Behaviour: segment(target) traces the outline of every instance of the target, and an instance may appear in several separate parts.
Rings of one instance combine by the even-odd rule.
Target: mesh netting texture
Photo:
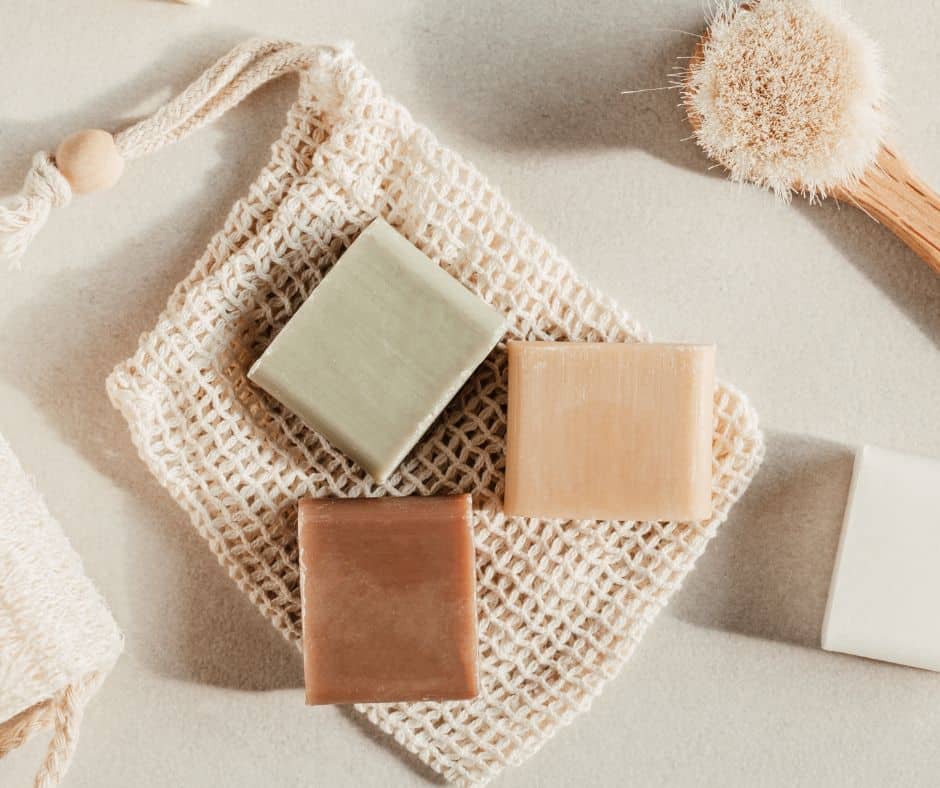
[[[380,215],[442,268],[508,317],[507,339],[626,342],[649,338],[612,300],[578,280],[567,261],[517,216],[474,167],[442,145],[383,90],[348,50],[322,49],[301,71],[299,92],[267,165],[185,280],[177,286],[154,330],[144,336],[135,355],[117,367],[107,382],[110,398],[125,416],[142,459],[185,511],[234,581],[285,637],[299,646],[302,634],[295,504],[301,497],[473,494],[481,693],[474,701],[359,705],[357,710],[451,782],[480,785],[528,757],[559,729],[580,714],[627,660],[647,627],[676,590],[758,468],[764,447],[755,414],[742,394],[724,383],[715,390],[713,517],[698,523],[541,520],[503,515],[506,343],[498,345],[395,473],[381,485],[246,378],[248,369],[363,228]]]

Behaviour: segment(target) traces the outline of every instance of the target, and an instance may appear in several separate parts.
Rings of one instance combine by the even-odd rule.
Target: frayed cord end
[[[0,259],[8,262],[11,268],[18,268],[29,244],[45,223],[52,208],[68,204],[73,196],[70,184],[58,169],[51,155],[46,152],[40,152],[35,155],[20,192],[0,205]]]

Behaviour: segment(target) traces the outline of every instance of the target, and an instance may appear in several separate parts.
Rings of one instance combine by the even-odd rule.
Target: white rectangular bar
[[[940,570],[940,461],[867,446],[858,450],[822,632],[822,648],[940,672]]]

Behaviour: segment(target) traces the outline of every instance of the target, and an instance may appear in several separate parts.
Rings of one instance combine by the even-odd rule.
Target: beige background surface
[[[937,395],[940,378],[940,279],[881,229],[851,209],[777,204],[768,194],[731,185],[708,167],[690,142],[672,91],[620,97],[621,88],[657,86],[693,40],[666,28],[697,31],[702,21],[700,1],[554,0],[216,1],[208,10],[142,0],[0,1],[0,193],[16,190],[33,154],[78,127],[119,125],[155,107],[243,36],[265,34],[311,41],[356,40],[359,56],[412,112],[487,173],[522,213],[572,258],[582,273],[621,300],[661,339],[718,342],[720,373],[750,393],[769,435],[769,455],[763,472],[671,607],[654,626],[630,665],[584,717],[498,783],[503,786],[632,785],[706,786],[933,785],[940,770],[940,676],[819,651],[818,632],[851,462],[847,445],[864,442],[940,456]],[[102,385],[108,370],[129,353],[233,203],[262,166],[295,86],[289,79],[268,87],[198,136],[131,165],[118,188],[56,212],[19,273],[5,273],[0,313],[0,427],[34,476],[127,634],[126,654],[88,711],[70,786],[425,786],[430,778],[343,709],[303,707],[301,660],[243,598],[138,459]],[[900,145],[927,180],[940,186],[937,7],[923,0],[852,1],[855,16],[880,40],[889,69]],[[0,786],[25,786],[46,744],[37,741],[0,763]]]

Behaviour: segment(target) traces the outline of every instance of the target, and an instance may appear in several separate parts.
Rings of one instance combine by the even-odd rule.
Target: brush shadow
[[[793,200],[793,207],[815,224],[864,276],[889,297],[908,318],[936,347],[940,349],[940,277],[913,252],[888,230],[854,207],[829,200],[815,205],[798,198]]]
[[[198,190],[165,215],[135,217],[134,236],[116,251],[90,265],[68,266],[59,254],[54,278],[43,272],[46,286],[22,289],[23,299],[7,311],[0,327],[0,379],[23,392],[62,439],[98,471],[127,493],[131,516],[157,526],[128,533],[126,544],[125,628],[128,651],[162,676],[212,685],[261,690],[303,686],[301,658],[235,589],[185,515],[157,485],[137,456],[122,417],[110,406],[103,382],[114,366],[135,351],[140,335],[153,326],[174,285],[188,273],[235,200],[242,196],[269,158],[269,148],[282,129],[287,108],[296,96],[297,79],[285,77],[253,94],[238,108],[215,121],[219,165],[187,177],[198,182]],[[5,124],[3,136],[22,152],[23,167],[13,167],[7,158],[1,171],[25,171],[39,135],[54,139],[64,132],[113,118],[157,92],[163,99],[180,90],[244,35],[239,32],[217,31],[175,43],[152,65],[87,108],[28,124]],[[37,254],[13,277],[28,277],[35,266],[54,264]],[[150,641],[155,630],[166,639],[156,646]],[[154,155],[172,156],[175,146]]]
[[[820,635],[851,477],[854,453],[849,447],[814,438],[773,431],[767,434],[767,455],[759,473],[685,583],[684,588],[669,608],[674,617],[700,626],[809,647],[820,647]]]
[[[621,90],[665,86],[673,69],[684,65],[705,25],[705,13],[698,3],[679,9],[603,0],[589,12],[582,1],[558,0],[542,8],[537,16],[503,0],[471,0],[457,4],[427,1],[416,15],[416,61],[438,114],[456,135],[465,134],[497,150],[531,150],[553,152],[600,148],[639,149],[675,167],[702,175],[725,177],[723,169],[712,166],[689,136],[691,132],[676,89],[621,96]],[[890,233],[853,208],[827,202],[818,207],[795,198],[794,207],[812,220],[872,283],[884,292],[930,340],[940,348],[940,279]]]
[[[534,19],[532,11],[502,0],[470,0],[461,4],[429,2],[420,7],[415,25],[417,66],[440,116],[461,132],[499,150],[532,149],[560,151],[592,147],[639,148],[673,165],[706,174],[709,166],[692,141],[682,142],[690,134],[677,89],[622,95],[623,90],[667,86],[670,72],[692,53],[697,34],[704,28],[704,15],[697,5],[652,16],[644,5],[605,0],[603,7],[588,15],[583,2],[561,0],[545,5]]]

